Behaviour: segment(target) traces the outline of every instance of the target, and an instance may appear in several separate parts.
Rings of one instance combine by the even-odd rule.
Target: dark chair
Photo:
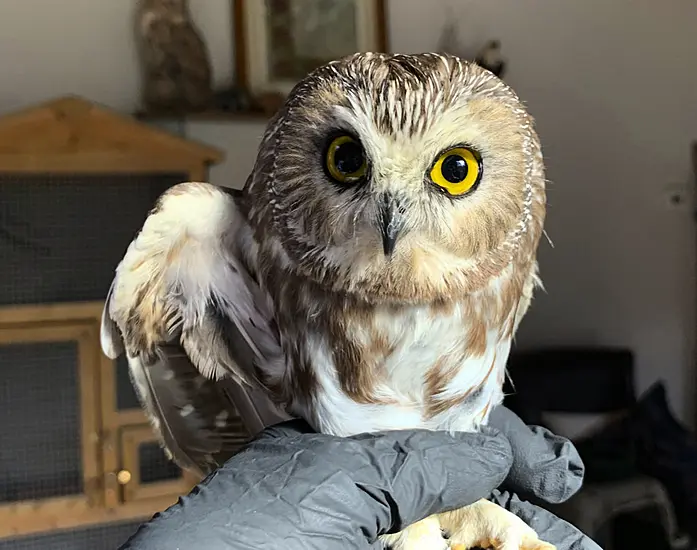
[[[662,524],[673,548],[681,547],[685,542],[678,532],[672,504],[663,486],[656,480],[641,474],[636,465],[631,432],[625,421],[636,402],[633,353],[625,349],[587,348],[558,348],[515,352],[510,357],[508,367],[510,379],[505,390],[507,394],[505,404],[529,424],[540,425],[573,441],[587,466],[584,487],[566,503],[548,507],[552,511],[578,527],[608,550],[612,550],[612,538],[607,531],[615,517],[641,509],[652,508],[659,510]]]

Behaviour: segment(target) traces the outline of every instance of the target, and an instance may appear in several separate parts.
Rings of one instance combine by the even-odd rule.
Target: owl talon
[[[450,550],[472,550],[477,549],[486,550],[490,549],[497,550],[556,550],[555,546],[541,540],[536,536],[527,536],[521,539],[519,535],[505,536],[500,539],[490,539],[477,542],[472,545],[461,543],[454,543],[450,546]]]
[[[450,550],[472,550],[476,548],[500,550],[556,550],[555,546],[540,540],[535,531],[516,515],[489,501],[483,500],[467,507],[440,516],[446,528],[452,533]]]
[[[404,530],[396,534],[387,536],[382,538],[383,544],[388,546],[393,550],[451,550],[451,545],[444,535],[437,517],[431,516],[408,527]]]
[[[471,547],[461,543],[452,544],[449,548],[451,550],[487,550],[491,549],[496,550],[556,550],[555,546],[538,539],[535,541],[524,541],[519,544],[511,544],[510,541],[503,542],[491,540],[489,541],[482,541]]]

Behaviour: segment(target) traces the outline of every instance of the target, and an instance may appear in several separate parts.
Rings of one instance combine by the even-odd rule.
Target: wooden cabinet
[[[100,352],[99,337],[101,311],[115,267],[158,196],[174,183],[206,179],[208,167],[223,157],[216,149],[161,131],[77,97],[68,96],[0,119],[0,359],[0,547],[14,542],[5,538],[44,536],[53,529],[87,529],[106,522],[144,520],[173,503],[197,481],[168,462],[135,399],[124,361],[111,361]]]
[[[139,407],[119,408],[119,402],[133,403],[132,397],[119,395],[117,362],[103,356],[99,346],[99,322],[102,302],[77,303],[0,308],[0,360],[2,364],[3,425],[0,431],[3,439],[0,453],[3,476],[0,480],[0,538],[135,518],[147,518],[176,501],[177,497],[188,492],[198,480],[169,461]],[[121,391],[133,391],[122,383]]]

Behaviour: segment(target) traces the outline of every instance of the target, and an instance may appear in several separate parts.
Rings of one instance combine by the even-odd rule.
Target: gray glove
[[[536,531],[541,539],[555,545],[558,550],[601,550],[599,546],[574,527],[545,509],[520,499],[519,496],[542,500],[554,504],[566,501],[582,487],[584,471],[583,463],[574,446],[569,440],[555,435],[543,428],[535,426],[530,428],[516,415],[507,408],[500,406],[493,410],[488,424],[508,437],[512,452],[512,467],[500,490],[495,490],[489,499],[512,512],[522,519]]]
[[[203,481],[187,496],[143,526],[120,550],[233,550],[267,548],[336,550],[379,548],[378,535],[394,532],[432,514],[468,505],[482,498],[490,498],[518,515],[536,529],[542,539],[557,545],[558,550],[594,550],[600,548],[570,525],[542,509],[522,501],[508,492],[533,495],[551,502],[563,501],[581,486],[583,467],[575,449],[569,443],[542,430],[532,431],[503,406],[492,413],[491,427],[478,434],[463,433],[452,437],[444,433],[420,430],[379,433],[343,438],[314,433],[303,421],[291,421],[265,430],[254,442]]]

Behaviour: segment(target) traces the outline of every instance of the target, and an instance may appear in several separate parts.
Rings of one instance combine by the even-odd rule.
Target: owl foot
[[[431,516],[410,526],[398,533],[381,537],[381,541],[385,548],[389,548],[392,550],[449,550],[451,547],[449,541],[444,536],[437,516]]]
[[[499,550],[556,550],[555,546],[539,539],[536,532],[517,516],[503,508],[486,500],[481,500],[467,507],[436,516],[431,516],[410,526],[398,533],[381,537],[381,541],[385,547],[394,550],[469,550],[477,548]]]
[[[556,546],[540,540],[535,531],[514,514],[495,504],[485,500],[481,500],[471,506],[443,514],[439,516],[441,522],[452,535],[450,541],[450,550],[468,550],[474,548],[501,550],[556,550]]]

